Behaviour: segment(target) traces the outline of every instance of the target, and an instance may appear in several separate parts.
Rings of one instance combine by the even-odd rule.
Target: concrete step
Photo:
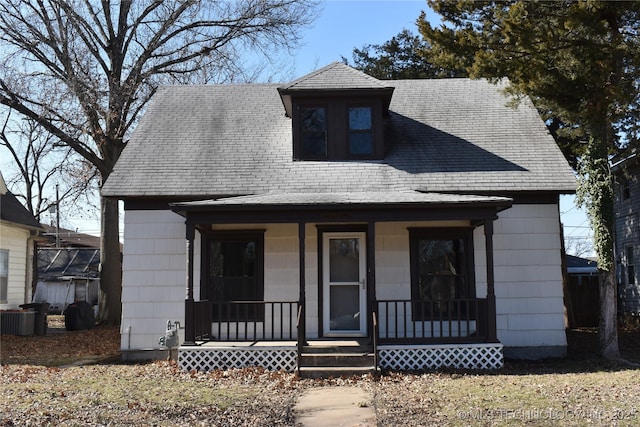
[[[370,353],[341,353],[303,353],[301,356],[300,365],[306,367],[360,367],[373,366],[374,362],[374,355]]]
[[[299,373],[302,378],[310,378],[314,379],[325,378],[335,378],[356,376],[360,376],[368,374],[374,374],[377,372],[375,366],[347,367],[305,366],[301,366],[299,369]]]
[[[309,346],[303,346],[303,353],[327,353],[331,354],[342,353],[370,353],[374,350],[372,345],[346,345],[316,344],[313,345]]]

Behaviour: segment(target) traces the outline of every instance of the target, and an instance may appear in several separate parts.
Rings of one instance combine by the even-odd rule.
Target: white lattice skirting
[[[378,347],[379,364],[381,368],[401,371],[407,370],[436,369],[446,367],[462,369],[497,369],[503,367],[504,361],[502,344],[457,344],[452,345],[404,346],[382,346]]]
[[[380,368],[400,371],[444,368],[473,369],[498,369],[504,366],[503,344],[458,344],[453,345],[383,346],[378,347],[378,361]],[[207,371],[211,370],[259,366],[271,370],[283,370],[289,372],[295,371],[297,364],[297,351],[293,347],[188,347],[180,347],[178,361],[181,368],[187,370]]]
[[[297,352],[295,348],[259,347],[261,348],[222,348],[200,347],[181,347],[179,351],[178,363],[182,369],[189,370],[207,371],[211,370],[260,366],[270,370],[283,370],[289,372],[293,372],[297,365]]]

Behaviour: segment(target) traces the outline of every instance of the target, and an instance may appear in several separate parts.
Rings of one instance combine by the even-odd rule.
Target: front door
[[[325,336],[334,337],[346,336],[353,337],[366,336],[366,279],[365,232],[332,232],[323,234],[323,327]]]

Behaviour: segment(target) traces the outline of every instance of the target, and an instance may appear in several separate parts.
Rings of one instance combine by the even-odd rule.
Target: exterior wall
[[[566,340],[562,282],[561,251],[559,209],[557,204],[542,205],[517,205],[499,214],[499,218],[494,224],[494,275],[495,283],[498,339],[504,344],[505,357],[522,358],[535,358],[564,356],[566,352]],[[484,232],[481,228],[474,232],[477,294],[486,295],[486,265]]]
[[[167,321],[179,321],[184,328],[184,312],[186,293],[186,238],[184,219],[171,211],[126,211],[124,228],[121,345],[123,352],[130,350],[146,350],[159,349],[158,338],[165,333]],[[199,260],[199,244],[195,242],[196,258]],[[184,340],[184,330],[180,329],[180,341]],[[195,271],[200,271],[196,266]]]
[[[170,211],[129,211],[125,212],[123,276],[123,310],[121,332],[121,347],[122,351],[159,350],[158,338],[165,333],[167,321],[179,321],[184,328],[184,303],[186,295],[186,251],[184,218]],[[299,299],[298,272],[298,233],[297,224],[244,224],[240,226],[215,226],[216,230],[232,229],[236,230],[266,228],[265,239],[265,301],[294,301]],[[315,227],[310,223],[306,230],[306,256],[307,330],[310,338],[318,337],[317,294],[317,240]],[[200,236],[197,232],[194,244],[194,294],[198,300],[200,293]],[[179,329],[180,342],[184,341],[184,329]]]
[[[559,213],[557,204],[549,205],[517,205],[501,213],[494,226],[494,253],[498,338],[505,347],[505,354],[520,357],[538,357],[564,354],[566,347],[560,251]],[[122,350],[159,349],[158,339],[164,332],[167,320],[177,320],[184,326],[185,279],[186,275],[184,218],[167,211],[126,211],[124,244]],[[376,291],[378,299],[411,299],[409,256],[409,227],[440,227],[465,226],[466,222],[393,222],[376,224]],[[215,230],[230,229],[265,229],[265,301],[296,301],[299,295],[298,276],[298,224],[261,224],[236,226],[215,226]],[[318,233],[315,224],[307,224],[306,229],[306,321],[308,338],[318,338]],[[478,297],[486,296],[486,263],[484,234],[481,228],[474,232],[476,291]],[[199,295],[200,237],[196,232],[194,278],[196,299]],[[181,329],[180,342],[185,338]]]
[[[0,249],[9,251],[8,279],[7,300],[0,303],[0,309],[15,309],[31,300],[31,288],[33,247],[33,243],[30,239],[30,231],[24,228],[18,227],[5,223],[0,223]]]
[[[625,199],[621,196],[623,189],[618,184],[615,195],[615,241],[618,287],[618,291],[620,302],[620,311],[635,315],[640,315],[640,167],[630,168],[628,179],[629,198]],[[635,270],[635,277],[629,279],[628,270],[628,265],[633,265]],[[627,258],[627,247],[632,247],[633,259]]]
[[[438,222],[393,222],[376,224],[376,296],[378,300],[391,299],[411,299],[411,284],[409,250],[409,235],[408,228],[415,227],[445,227],[468,226],[468,222],[464,221],[453,222],[436,221]]]
[[[299,257],[298,224],[243,224],[241,225],[215,225],[212,230],[221,230],[265,229],[264,280],[264,301],[299,301]],[[311,338],[318,338],[318,280],[317,267],[318,263],[317,248],[317,232],[314,224],[308,224],[305,229],[305,262],[306,270],[305,275],[306,291],[306,314],[307,336]],[[283,323],[295,326],[297,314],[294,309],[290,316],[286,311],[283,316]],[[266,314],[267,328],[270,329],[270,316]]]
[[[376,224],[376,297],[378,301],[389,300],[411,300],[411,278],[409,250],[410,252],[409,228],[469,227],[468,221],[433,221],[429,222],[388,222]],[[392,335],[409,336],[430,336],[432,328],[435,336],[449,336],[448,324],[432,326],[430,322],[412,322],[411,305],[402,306],[384,305],[378,308],[380,336]],[[455,335],[467,335],[475,330],[475,322],[471,322],[471,330],[466,330],[467,325],[462,324],[462,332],[458,331],[458,324],[453,323],[451,332]],[[384,320],[387,315],[406,320],[387,324]],[[444,330],[439,330],[442,325]],[[384,312],[388,309],[388,313]]]
[[[505,347],[505,355],[518,358],[532,358],[564,355],[566,351],[566,340],[562,284],[560,228],[558,205],[517,205],[500,213],[494,224],[494,274],[497,310],[497,328],[498,338]],[[426,223],[376,223],[376,295],[379,300],[390,299],[409,299],[411,295],[409,260],[409,240],[408,227],[446,227],[466,225],[448,222]],[[476,291],[478,297],[486,297],[486,263],[484,229],[479,227],[474,233],[474,252]]]

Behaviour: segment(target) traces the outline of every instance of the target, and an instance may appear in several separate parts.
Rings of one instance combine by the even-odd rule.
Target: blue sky
[[[425,11],[431,23],[439,22],[438,15],[428,9],[427,0],[397,0],[393,1],[377,0],[330,0],[324,2],[322,13],[313,26],[304,32],[303,47],[292,57],[294,74],[291,79],[299,77],[335,61],[340,61],[342,56],[350,60],[353,49],[369,44],[383,44],[405,28],[417,33],[416,21],[420,15],[421,11]],[[565,228],[565,236],[571,239],[583,239],[591,234],[589,221],[584,211],[575,206],[575,197],[568,195],[560,198],[561,219]]]
[[[360,48],[368,44],[383,44],[405,28],[417,33],[416,21],[422,10],[426,11],[431,23],[437,22],[439,16],[428,10],[427,0],[330,0],[323,2],[321,14],[311,27],[303,31],[302,47],[286,59],[287,69],[291,80],[335,61],[340,61],[342,56],[351,60],[351,54],[354,48]],[[582,238],[590,234],[588,221],[583,211],[575,208],[573,196],[562,196],[560,207],[561,217],[565,227],[565,234],[571,238]],[[64,224],[70,228],[78,228],[80,232],[95,234],[99,233],[98,218],[92,218],[90,214],[88,218],[75,217],[69,219],[71,224]]]
[[[361,48],[367,44],[382,44],[406,28],[417,34],[416,21],[423,10],[428,11],[426,0],[402,0],[390,1],[354,0],[346,1],[330,0],[323,3],[323,9],[320,16],[315,22],[313,27],[304,32],[304,46],[294,56],[295,78],[335,61],[341,61],[341,55],[351,60],[351,54],[354,48]],[[437,15],[429,11],[428,15],[431,21],[437,19]]]

